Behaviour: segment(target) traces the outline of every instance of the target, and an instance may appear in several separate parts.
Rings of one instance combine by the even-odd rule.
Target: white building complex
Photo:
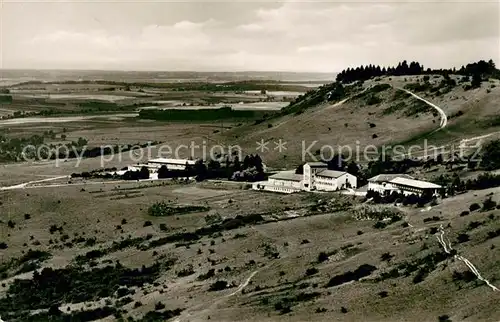
[[[255,182],[251,187],[255,190],[261,190],[285,193],[290,193],[302,191],[333,191],[342,190],[350,188],[355,189],[357,186],[357,178],[349,173],[342,171],[327,170],[327,164],[322,162],[310,162],[303,165],[303,174],[296,174],[295,171],[283,171],[269,177],[268,181]]]
[[[405,195],[409,195],[413,194],[421,196],[426,192],[435,196],[442,187],[439,185],[424,181],[414,179],[413,177],[403,174],[381,174],[368,179],[368,190],[372,190],[382,194],[390,194],[395,191],[399,193],[403,193]]]

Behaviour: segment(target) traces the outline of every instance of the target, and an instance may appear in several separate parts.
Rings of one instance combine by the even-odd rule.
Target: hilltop
[[[339,74],[337,83],[328,84],[299,97],[279,113],[266,118],[252,124],[243,125],[225,133],[220,139],[226,142],[239,145],[250,150],[255,148],[255,142],[262,140],[272,142],[287,141],[287,150],[283,153],[277,153],[271,149],[264,157],[269,164],[278,167],[285,167],[300,162],[303,140],[306,148],[316,141],[312,149],[313,154],[324,145],[335,147],[348,145],[354,148],[359,146],[362,152],[366,145],[380,146],[393,144],[421,144],[425,138],[429,144],[445,144],[458,143],[463,140],[500,131],[500,121],[497,106],[500,101],[500,80],[491,77],[498,75],[497,70],[476,76],[474,66],[483,64],[470,64],[453,74],[453,70],[423,70],[417,75],[384,75],[368,77],[361,75],[353,75],[350,69]],[[436,132],[440,124],[440,116],[435,109],[402,90],[403,88],[438,106],[445,112],[448,120],[446,128]],[[387,69],[393,74],[399,74],[396,69]],[[346,74],[351,76],[345,84]],[[409,72],[414,72],[413,64]]]

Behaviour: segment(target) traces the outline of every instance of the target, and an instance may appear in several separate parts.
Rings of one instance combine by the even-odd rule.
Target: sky
[[[316,1],[312,0],[271,2],[267,1],[181,1],[171,2],[159,0],[116,0],[44,1],[0,0],[0,69],[66,69],[200,71],[250,71],[338,72],[348,67],[371,64],[382,65],[394,65],[403,60],[418,61],[431,68],[459,67],[464,64],[481,59],[500,61],[500,3],[495,0],[481,2],[421,1]]]

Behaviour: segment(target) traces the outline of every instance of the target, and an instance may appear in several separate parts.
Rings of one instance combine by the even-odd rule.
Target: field
[[[140,317],[147,312],[154,311],[158,302],[165,304],[167,309],[183,308],[179,320],[204,321],[208,318],[219,321],[243,320],[250,321],[285,319],[294,321],[313,320],[358,320],[369,316],[371,321],[391,319],[413,321],[415,316],[425,320],[437,320],[438,316],[448,315],[451,320],[469,321],[496,321],[495,297],[490,288],[479,282],[455,280],[454,273],[467,271],[464,264],[452,258],[438,261],[420,283],[415,282],[415,270],[406,276],[379,279],[384,274],[401,263],[416,261],[426,255],[443,252],[431,228],[453,224],[445,230],[458,252],[472,261],[493,284],[498,284],[500,276],[495,268],[499,266],[498,239],[486,239],[486,232],[498,229],[498,211],[480,212],[464,217],[457,216],[473,202],[481,202],[491,191],[462,195],[447,200],[427,212],[409,208],[403,209],[404,218],[384,229],[373,228],[374,220],[356,220],[353,215],[355,201],[343,196],[323,194],[313,196],[301,194],[284,196],[246,191],[243,186],[211,183],[178,184],[169,181],[160,183],[131,183],[86,185],[74,187],[38,188],[2,192],[2,229],[7,235],[7,248],[3,250],[3,263],[7,263],[32,249],[50,253],[51,257],[40,262],[39,266],[62,269],[71,265],[87,265],[78,263],[78,256],[88,256],[91,250],[105,250],[123,241],[130,240],[130,246],[117,247],[91,260],[91,267],[98,268],[118,261],[127,268],[149,266],[158,260],[175,259],[175,263],[153,283],[131,288],[130,303],[122,306],[117,295],[83,303],[61,303],[62,312],[73,312],[81,308],[87,310],[106,302],[125,310],[124,316]],[[251,214],[264,217],[249,225],[230,227],[193,239],[169,241],[165,237],[196,231],[212,222]],[[208,206],[210,211],[167,217],[152,217],[147,214],[148,207],[159,200],[174,204],[195,204]],[[328,286],[329,280],[336,275],[355,270],[362,264],[374,266],[374,272],[358,281],[342,282],[337,286]],[[459,232],[467,231],[472,221],[481,222],[480,227],[467,232],[471,241],[459,244],[453,240]],[[218,279],[229,283],[219,291],[207,291]],[[321,200],[329,200],[326,211],[315,213],[312,206],[324,204]],[[14,279],[7,277],[3,282],[0,294],[5,294]],[[424,223],[422,219],[436,217],[437,221]],[[96,239],[93,246],[85,246],[88,239]],[[213,277],[199,277],[214,269]],[[302,212],[310,213],[305,217],[294,217]],[[383,260],[385,252],[391,255],[390,260]],[[13,228],[7,227],[7,220],[15,223]],[[30,274],[22,274],[17,277],[29,278]],[[141,307],[133,307],[136,302],[142,303]],[[51,231],[50,227],[61,227],[56,231]],[[6,272],[11,277],[12,269]]]

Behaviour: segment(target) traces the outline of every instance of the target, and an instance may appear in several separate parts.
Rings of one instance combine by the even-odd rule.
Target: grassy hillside
[[[81,316],[115,319],[121,317],[138,321],[164,320],[178,315],[180,321],[281,321],[338,321],[353,320],[444,321],[446,316],[453,321],[496,321],[496,296],[490,288],[470,274],[465,264],[446,254],[437,240],[439,226],[443,225],[454,249],[474,263],[485,278],[495,285],[500,283],[498,226],[499,209],[477,210],[461,215],[475,202],[480,206],[493,191],[493,199],[498,202],[498,188],[451,197],[427,212],[420,208],[360,205],[358,200],[333,194],[316,195],[300,194],[287,196],[241,190],[240,185],[219,185],[212,183],[157,186],[146,183],[128,183],[80,187],[7,191],[2,196],[2,252],[0,298],[2,317],[9,321],[42,321]],[[180,206],[202,204],[209,209],[169,216],[149,216],[148,208],[163,199]],[[383,214],[392,214],[392,221],[386,225],[377,225]],[[42,273],[33,275],[32,271],[38,268]]]
[[[469,89],[470,83],[464,81],[458,76],[451,76],[455,81],[451,82],[438,75],[420,75],[376,78],[368,81],[339,87],[336,83],[324,86],[301,97],[282,110],[280,116],[267,119],[259,124],[250,124],[227,131],[221,139],[232,144],[238,144],[248,151],[255,150],[257,141],[269,141],[270,150],[263,157],[268,164],[279,167],[287,167],[300,163],[303,150],[316,141],[311,150],[314,155],[323,145],[327,145],[324,149],[325,153],[331,151],[330,146],[338,150],[338,146],[348,145],[354,148],[358,145],[362,151],[366,145],[382,146],[401,143],[407,144],[423,144],[423,139],[428,139],[430,144],[447,144],[483,134],[500,131],[500,115],[497,108],[500,101],[500,90],[497,80],[483,82],[480,88]],[[448,128],[435,132],[440,123],[439,115],[432,107],[397,88],[405,88],[441,107],[448,116]],[[287,150],[280,153],[273,149],[280,139],[287,142]]]

